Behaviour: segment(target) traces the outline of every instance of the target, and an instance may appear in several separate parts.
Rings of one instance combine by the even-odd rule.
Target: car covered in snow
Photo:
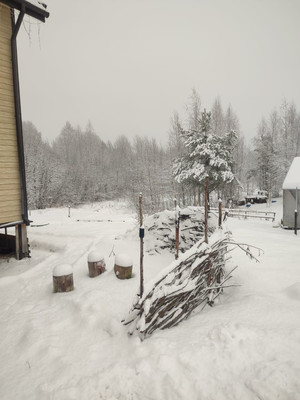
[[[245,197],[246,203],[266,203],[268,198],[268,192],[265,190],[257,190],[259,189],[255,190],[253,194],[249,195],[247,193],[246,199]]]

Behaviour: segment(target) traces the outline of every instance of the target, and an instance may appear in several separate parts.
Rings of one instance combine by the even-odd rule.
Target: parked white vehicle
[[[268,192],[265,190],[260,190],[256,189],[253,194],[249,195],[246,196],[246,203],[263,203],[267,202],[268,196]]]

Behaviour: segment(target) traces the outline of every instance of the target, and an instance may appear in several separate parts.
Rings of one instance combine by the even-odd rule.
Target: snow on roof
[[[284,181],[283,184],[282,188],[287,190],[296,189],[296,188],[300,189],[300,157],[295,157],[292,163]]]

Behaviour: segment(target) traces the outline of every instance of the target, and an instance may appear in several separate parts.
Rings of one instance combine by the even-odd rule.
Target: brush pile
[[[145,243],[146,251],[150,254],[162,253],[163,250],[167,249],[171,251],[175,249],[175,212],[166,210],[149,216],[145,220]],[[183,253],[192,247],[196,243],[204,237],[204,210],[191,210],[187,208],[184,209],[177,209],[180,216],[179,245],[179,251]],[[210,212],[208,223],[208,231],[210,236],[213,233],[217,225],[217,216]]]
[[[138,334],[141,338],[145,338],[150,335],[156,330],[169,328],[178,324],[189,316],[194,309],[201,305],[205,306],[207,304],[212,305],[217,296],[221,294],[227,280],[231,277],[230,274],[225,274],[225,263],[227,258],[229,237],[221,237],[221,231],[214,233],[210,240],[210,246],[201,240],[185,253],[180,256],[179,259],[173,262],[161,273],[161,277],[156,281],[149,282],[142,297],[137,296],[127,318],[123,322],[127,327],[130,334]]]

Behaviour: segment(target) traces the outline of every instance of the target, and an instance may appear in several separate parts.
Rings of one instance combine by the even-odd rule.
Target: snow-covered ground
[[[146,400],[188,399],[215,400],[296,400],[300,398],[300,237],[280,228],[278,222],[282,215],[280,201],[270,207],[277,210],[276,222],[229,219],[228,226],[236,240],[257,246],[265,250],[258,263],[252,261],[242,252],[235,250],[232,254],[231,266],[238,265],[231,282],[240,286],[228,288],[213,308],[207,307],[202,311],[194,312],[190,318],[175,328],[156,332],[149,338],[143,341],[136,337],[129,337],[120,321],[128,313],[139,284],[139,242],[137,229],[136,239],[126,232],[138,225],[134,215],[123,203],[103,203],[71,210],[70,219],[67,209],[51,209],[31,212],[32,226],[28,229],[33,258],[20,261],[0,260],[0,400],[32,399],[71,400],[117,399]],[[75,291],[67,293],[52,293],[52,268],[65,263],[73,265]],[[128,280],[118,280],[113,272],[114,253],[127,253],[134,261],[134,277]],[[167,253],[155,256],[145,253],[145,281],[150,280],[172,261],[175,256]],[[106,260],[107,272],[95,278],[88,278],[87,256],[91,250],[101,251]],[[266,205],[253,206],[265,210]]]

